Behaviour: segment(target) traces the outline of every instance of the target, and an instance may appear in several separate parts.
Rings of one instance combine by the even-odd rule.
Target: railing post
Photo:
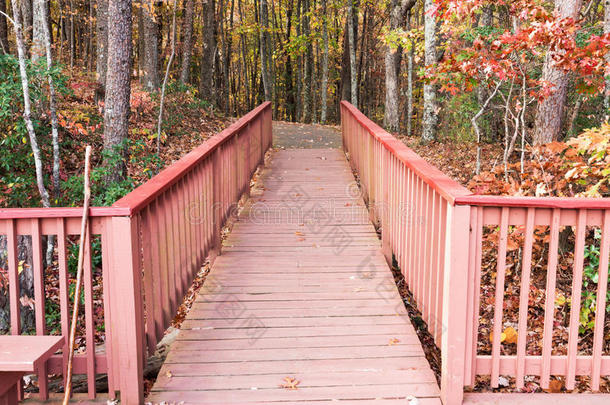
[[[368,188],[369,205],[376,213],[381,223],[382,252],[388,264],[391,268],[393,264],[392,250],[390,241],[389,222],[390,209],[389,204],[390,187],[389,183],[390,167],[390,157],[386,150],[382,149],[381,157],[382,161],[382,174],[381,178],[383,194],[381,203],[380,205],[378,200],[371,200],[371,192],[370,187],[371,183],[367,184]],[[382,212],[378,212],[380,208]]]
[[[116,353],[119,364],[112,364],[114,372],[119,373],[119,386],[121,394],[121,404],[143,404],[143,376],[144,354],[143,340],[144,328],[141,284],[142,280],[139,239],[139,234],[136,221],[130,217],[110,217],[105,227],[108,233],[110,244],[109,257],[111,264],[108,274],[110,278],[109,282],[110,290],[108,295],[110,302],[112,316],[111,320],[112,324],[105,327],[112,330]]]
[[[448,203],[447,207],[443,289],[443,301],[441,351],[442,364],[441,377],[441,398],[443,405],[461,405],[463,401],[463,396],[465,377],[466,333],[472,333],[466,329],[467,321],[467,303],[469,260],[470,223],[470,206],[459,206]]]

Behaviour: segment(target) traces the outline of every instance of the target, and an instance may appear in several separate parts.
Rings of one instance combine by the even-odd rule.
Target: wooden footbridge
[[[93,208],[87,237],[84,285],[85,332],[74,365],[75,373],[87,376],[89,400],[119,397],[122,403],[213,404],[460,404],[608,402],[609,395],[594,393],[606,387],[610,366],[604,310],[596,314],[590,353],[580,350],[578,328],[586,229],[598,228],[601,234],[597,308],[605,308],[610,242],[610,202],[606,199],[594,200],[476,196],[433,167],[346,102],[341,105],[343,149],[272,150],[271,107],[263,104],[110,207]],[[52,333],[67,336],[70,304],[67,243],[79,230],[80,208],[0,209],[0,235],[6,236],[11,334],[21,335],[17,238],[26,235],[33,241],[34,313],[43,314],[50,298],[59,305],[61,318]],[[192,281],[206,259],[212,266],[149,394],[145,400],[143,368],[167,330]],[[565,345],[553,339],[555,312],[559,232],[567,226],[575,230],[573,278],[569,316],[569,338]],[[529,330],[528,317],[531,276],[541,265],[532,263],[533,233],[542,226],[549,231],[546,297],[543,301],[544,329]],[[402,273],[421,315],[420,320],[440,350],[442,359],[440,385],[431,369],[399,293],[390,264]],[[67,355],[65,342],[61,350],[29,365],[36,371],[39,394],[27,395],[46,402],[51,382],[65,373]],[[506,290],[508,235],[520,228],[524,235],[518,290]],[[56,236],[58,287],[54,297],[45,292],[42,247],[48,235]],[[571,390],[585,378],[592,394],[517,393],[534,379],[547,391],[552,380],[561,379],[564,392]],[[482,277],[489,251],[496,258],[494,277]],[[508,318],[503,307],[508,300],[519,302],[517,319]],[[42,316],[36,318],[36,335],[46,335],[52,330]],[[496,299],[482,301],[481,288],[491,281]],[[511,344],[501,338],[506,325],[513,326],[518,336]],[[97,393],[96,378],[107,374],[108,393]],[[483,244],[483,236],[494,231],[498,235],[496,245]],[[481,320],[479,310],[493,308],[493,320]],[[492,392],[509,381],[515,393]],[[103,292],[93,288],[93,276],[103,279]],[[91,258],[101,254],[101,268],[97,268]],[[95,340],[95,330],[103,330],[103,341]],[[488,393],[469,393],[474,385]],[[1,399],[9,404],[17,390]],[[92,315],[103,312],[103,323]],[[540,345],[528,344],[533,337]]]

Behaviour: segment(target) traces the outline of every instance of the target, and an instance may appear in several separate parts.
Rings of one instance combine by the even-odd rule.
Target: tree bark
[[[36,63],[40,57],[44,56],[45,48],[45,43],[43,29],[46,24],[44,17],[46,14],[46,0],[33,0],[33,28],[32,45],[30,49],[31,58],[32,62]]]
[[[399,78],[402,50],[400,46],[394,48],[386,44],[385,61],[385,101],[384,126],[390,131],[399,131],[399,95],[398,91],[399,87]],[[395,31],[401,28],[406,15],[416,3],[416,0],[392,0],[390,10],[390,30]]]
[[[112,22],[112,30],[108,30],[108,60],[113,62],[108,63],[106,85],[104,122],[104,149],[110,153],[119,153],[126,157],[125,141],[128,137],[131,86],[130,85],[130,75],[132,63],[132,0],[108,0],[108,21]],[[107,183],[119,181],[125,178],[126,172],[125,158],[120,163],[110,167],[110,162],[104,162],[110,172],[105,179]]]
[[[29,51],[29,45],[32,39],[33,7],[32,0],[19,0],[20,13],[20,21],[22,29],[22,33],[24,42],[25,55],[27,55]],[[13,11],[13,18],[17,19]]]
[[[354,30],[354,25],[358,25],[354,23],[355,16],[353,0],[348,0],[348,18],[347,16],[348,24],[348,37],[349,55],[350,77],[350,96],[351,104],[358,108],[357,87],[356,57],[356,48]]]
[[[437,90],[435,84],[426,83],[424,86],[424,107],[423,122],[422,141],[428,142],[436,139],[436,134],[438,122]],[[437,29],[436,18],[433,14],[435,4],[435,0],[425,0],[425,7],[424,11],[425,17],[425,30],[424,34],[425,38],[425,62],[426,66],[431,66],[437,62]]]
[[[304,0],[303,5],[303,31],[306,43],[306,48],[304,66],[304,92],[303,115],[303,122],[308,123],[312,123],[312,112],[313,104],[312,106],[313,80],[313,52],[310,21],[309,17],[310,9],[310,0]]]
[[[267,102],[272,100],[271,74],[270,69],[271,62],[269,57],[270,53],[269,45],[268,8],[267,0],[260,0],[260,26],[261,24],[260,33],[260,44],[261,66],[261,73],[264,91],[264,98]]]
[[[322,79],[320,92],[321,94],[321,123],[326,125],[327,117],[327,105],[328,83],[328,67],[329,45],[328,31],[327,0],[322,0],[322,12],[323,16],[322,27],[323,51],[322,60]]]
[[[194,0],[186,0],[185,13],[183,22],[182,39],[182,55],[180,80],[183,84],[187,84],[189,82],[190,70],[193,42],[193,27],[194,5]]]
[[[156,0],[150,0],[143,3],[142,12],[142,17],[143,31],[144,35],[141,39],[143,42],[142,68],[143,74],[141,78],[143,87],[149,91],[156,91],[159,87],[159,70],[158,66],[159,56],[159,26],[157,21],[156,4]]]
[[[606,52],[606,90],[604,96],[604,107],[606,111],[604,113],[604,121],[608,122],[610,119],[610,52]],[[604,34],[610,34],[610,0],[606,0],[604,4],[604,8],[605,12],[604,17]]]
[[[96,29],[96,44],[97,48],[96,73],[96,78],[97,84],[95,94],[96,103],[103,100],[105,96],[106,76],[107,71],[108,51],[108,0],[97,0]]]
[[[200,97],[208,102],[213,103],[214,97],[213,79],[214,71],[214,55],[216,46],[216,42],[214,33],[215,17],[215,11],[214,0],[203,0],[203,30],[202,34],[203,42],[203,46],[201,66],[200,89]]]
[[[26,54],[23,33],[21,23],[21,13],[16,0],[12,0],[12,5],[14,20],[13,22],[15,30],[19,65],[22,87],[24,102],[24,111],[23,116],[29,136],[32,152],[34,159],[37,185],[42,202],[44,207],[50,207],[50,202],[48,193],[44,183],[43,167],[41,153],[31,117],[31,103],[29,91],[29,82],[26,69]]]
[[[412,136],[413,121],[414,103],[413,90],[414,56],[414,52],[415,44],[413,40],[411,40],[409,49],[407,65],[407,124],[406,132],[407,136]],[[410,10],[407,15],[407,29],[411,30],[411,25],[412,14]]]
[[[543,67],[542,80],[549,83],[553,86],[552,93],[539,103],[536,117],[533,144],[538,145],[558,140],[561,132],[565,113],[564,109],[567,96],[567,89],[569,81],[569,76],[567,72],[557,67],[550,51],[548,51],[545,58],[545,62]],[[582,4],[582,0],[555,0],[555,11],[560,17],[578,19]]]
[[[6,14],[7,12],[6,4],[6,0],[0,0],[0,53],[4,53],[9,54],[10,52],[10,48],[8,38],[8,27],[7,20],[3,13]]]

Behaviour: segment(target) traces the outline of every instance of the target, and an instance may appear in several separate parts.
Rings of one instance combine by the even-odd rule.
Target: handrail
[[[444,197],[449,202],[454,205],[499,206],[576,209],[610,209],[610,198],[547,197],[481,195],[473,193],[449,177],[434,166],[430,164],[415,152],[371,120],[350,103],[342,100],[342,105],[346,107],[357,121],[390,152]]]
[[[143,403],[143,367],[147,355],[152,353],[163,336],[194,277],[206,260],[212,262],[222,249],[221,231],[240,199],[249,192],[252,175],[264,161],[265,154],[272,144],[272,116],[270,102],[265,102],[109,207],[90,207],[89,214],[92,218],[86,234],[84,269],[84,352],[76,355],[73,367],[75,374],[87,374],[89,399],[96,397],[95,374],[108,374],[108,393],[112,400],[120,390],[121,402],[127,404]],[[51,208],[18,208],[0,209],[0,235],[5,237],[11,334],[22,333],[20,309],[20,238],[30,237],[32,257],[31,264],[35,293],[36,335],[48,334],[44,319],[46,300],[44,286],[46,281],[42,253],[46,241],[54,240],[57,252],[58,288],[51,293],[59,302],[61,334],[66,335],[69,329],[69,248],[72,236],[80,233],[81,207],[55,207]],[[48,398],[47,374],[61,374],[66,367],[68,348],[64,347],[61,354],[57,354],[37,370],[41,401]],[[96,351],[95,333],[96,321],[94,314],[103,315],[105,351]],[[91,265],[94,255],[101,255],[101,273]],[[101,275],[102,289],[95,289],[93,283],[94,271],[97,278]]]
[[[383,252],[389,262],[397,263],[422,317],[442,354],[441,399],[444,405],[462,405],[464,386],[474,386],[477,376],[490,376],[490,388],[498,388],[500,375],[514,377],[515,388],[523,388],[528,375],[539,375],[541,388],[548,389],[552,376],[564,376],[566,390],[574,390],[577,376],[590,376],[590,389],[597,392],[602,377],[610,375],[610,356],[604,352],[605,313],[595,315],[591,354],[581,354],[579,331],[586,244],[594,243],[586,233],[593,229],[599,230],[599,283],[587,288],[596,290],[596,308],[606,308],[610,246],[610,198],[587,199],[583,198],[475,195],[452,181],[374,123],[347,102],[341,104],[344,147],[352,165],[360,176],[363,195],[367,198],[371,215],[380,225]],[[529,314],[532,305],[540,309],[541,303],[531,304],[529,300],[530,287],[542,281],[545,293],[543,328],[534,331],[541,344],[541,354],[528,348]],[[511,323],[517,336],[515,347],[508,347],[501,339],[505,318],[504,303],[519,301]],[[573,262],[566,262],[560,244],[560,233],[571,228],[573,236]],[[569,332],[566,356],[554,339],[555,322],[562,322]],[[557,294],[571,297],[569,316],[561,319],[555,316]],[[483,287],[489,288],[491,283],[495,285],[493,305],[481,293]],[[520,273],[517,293],[514,275]],[[536,249],[541,243],[549,243],[545,249]],[[481,335],[485,341],[485,349],[481,349]],[[497,238],[488,238],[492,232]]]
[[[399,160],[420,177],[430,186],[432,187],[448,201],[452,204],[459,198],[472,195],[470,191],[432,165],[427,162],[415,152],[371,120],[350,103],[344,100],[342,104],[362,126],[390,152],[396,156]]]
[[[271,102],[264,102],[256,108],[245,115],[217,135],[215,135],[149,180],[113,204],[112,208],[120,208],[127,209],[130,215],[132,215],[144,207],[152,200],[170,187],[178,181],[196,165],[233,137],[243,128],[247,125],[258,115],[270,107]]]

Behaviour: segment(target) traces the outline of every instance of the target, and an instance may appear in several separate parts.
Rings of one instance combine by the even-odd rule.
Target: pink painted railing
[[[500,376],[513,378],[516,388],[523,388],[525,376],[538,376],[542,389],[549,388],[551,376],[562,378],[567,390],[573,390],[576,376],[590,376],[590,390],[598,391],[601,377],[610,376],[610,350],[604,333],[610,235],[610,199],[503,197],[475,195],[426,162],[414,152],[370,120],[345,100],[341,105],[342,129],[344,148],[359,179],[373,219],[381,226],[383,250],[390,262],[394,257],[442,354],[441,392],[444,404],[461,404],[464,400],[517,401],[508,394],[464,394],[464,387],[473,386],[478,376],[488,377],[489,388],[499,387]],[[578,334],[583,274],[586,231],[591,233],[593,228],[601,232],[599,274],[595,307],[604,308],[595,315],[590,354],[578,346],[585,339]],[[544,291],[551,291],[543,299],[543,328],[539,331],[528,325],[528,310],[535,310],[529,300],[534,268],[538,277],[544,277]],[[560,232],[570,228],[574,234],[573,264],[563,259],[559,252]],[[569,317],[567,343],[553,338],[554,326],[564,315]],[[516,343],[500,341],[507,325],[517,332]],[[568,315],[557,309],[557,297],[571,297]],[[588,401],[610,401],[610,396],[600,394],[586,396]],[[507,288],[506,278],[517,276],[518,290]],[[545,248],[543,253],[535,253],[547,263],[532,262],[533,253]],[[558,261],[570,265],[558,276]],[[488,325],[480,309],[490,307]],[[493,290],[492,302],[480,292]],[[548,243],[540,244],[540,234],[546,232]],[[491,277],[483,277],[490,263],[493,267]],[[519,259],[514,266],[507,264],[507,257]],[[565,271],[574,275],[566,287]],[[496,235],[496,242],[490,242],[486,235]],[[549,399],[540,393],[540,401]],[[503,309],[510,304],[513,312]],[[490,342],[492,351],[485,352]]]
[[[84,286],[85,319],[84,352],[75,355],[74,374],[86,374],[90,399],[95,397],[95,376],[107,372],[110,398],[119,390],[122,403],[138,404],[143,402],[143,368],[148,354],[152,353],[172,320],[192,280],[207,258],[213,259],[219,251],[221,229],[242,195],[249,191],[251,177],[271,145],[271,107],[266,102],[161,172],[110,207],[95,207],[90,209],[91,220],[85,247]],[[69,283],[72,278],[69,273],[67,247],[80,231],[82,208],[0,209],[0,235],[6,236],[7,246],[11,334],[21,334],[19,275],[22,265],[17,258],[18,236],[31,237],[33,257],[34,301],[36,334],[48,334],[44,315],[46,306],[43,261],[43,236],[54,235],[56,240],[59,289],[51,298],[59,303],[60,321],[59,333],[68,336],[70,314]],[[67,351],[65,347],[61,354],[55,355],[39,373],[40,399],[48,398],[47,374],[64,374],[67,362]],[[91,238],[99,238],[101,242],[102,268],[98,275],[92,265]],[[94,299],[93,277],[101,277],[103,281],[102,299]],[[95,329],[104,327],[104,350],[96,350]],[[94,324],[95,311],[103,311],[103,325]]]

